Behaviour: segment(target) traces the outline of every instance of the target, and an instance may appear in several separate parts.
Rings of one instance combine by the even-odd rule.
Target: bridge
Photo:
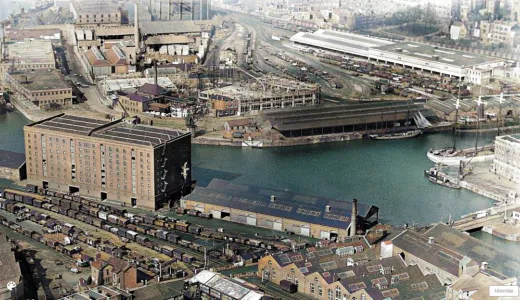
[[[469,216],[465,218],[455,221],[452,226],[454,228],[463,231],[471,231],[480,229],[486,226],[502,223],[503,219],[503,213],[501,214],[489,215],[482,217],[477,218],[476,215]]]

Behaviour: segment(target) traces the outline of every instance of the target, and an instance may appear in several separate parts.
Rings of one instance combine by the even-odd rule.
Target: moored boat
[[[460,185],[457,184],[450,181],[446,174],[443,173],[439,171],[435,168],[431,168],[430,170],[425,170],[424,173],[427,177],[430,182],[441,185],[447,187],[457,189],[461,189]]]
[[[418,136],[422,134],[422,130],[410,130],[402,132],[387,133],[379,134],[371,134],[370,137],[371,139],[380,140],[404,139],[411,138]]]

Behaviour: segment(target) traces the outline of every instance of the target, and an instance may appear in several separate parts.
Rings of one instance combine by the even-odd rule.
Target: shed
[[[27,179],[27,173],[25,159],[25,154],[8,151],[4,150],[0,150],[0,178],[16,181],[21,181]]]

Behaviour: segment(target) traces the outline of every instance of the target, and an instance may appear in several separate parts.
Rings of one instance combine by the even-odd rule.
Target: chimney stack
[[[357,209],[358,211],[357,204],[357,199],[353,199],[352,204],[352,208],[351,223],[350,236],[355,236],[357,232]]]
[[[158,85],[158,77],[157,64],[157,60],[154,59],[153,64],[154,62],[154,82],[157,87]]]

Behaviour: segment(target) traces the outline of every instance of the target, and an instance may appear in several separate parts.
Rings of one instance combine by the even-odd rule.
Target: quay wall
[[[316,144],[322,143],[337,142],[352,140],[358,140],[363,138],[363,134],[359,133],[348,133],[350,134],[332,135],[327,135],[315,137],[310,137],[294,139],[290,139],[278,141],[262,141],[262,145],[261,148],[279,147],[294,146]],[[242,140],[211,139],[202,137],[199,137],[192,140],[193,144],[207,145],[226,146],[242,147]]]

